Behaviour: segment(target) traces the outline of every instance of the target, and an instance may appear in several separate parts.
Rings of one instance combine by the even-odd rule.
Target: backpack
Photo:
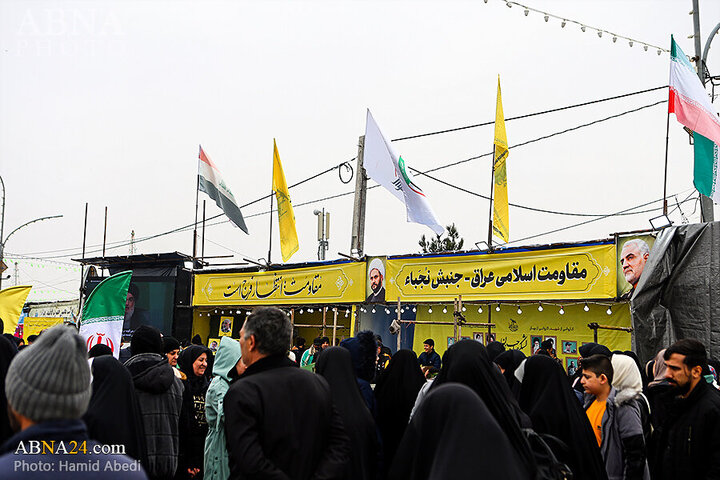
[[[538,480],[573,480],[573,474],[568,466],[558,460],[548,443],[565,447],[563,442],[559,439],[551,435],[541,435],[531,429],[522,429],[528,444],[529,444],[537,465],[537,472],[535,478]]]

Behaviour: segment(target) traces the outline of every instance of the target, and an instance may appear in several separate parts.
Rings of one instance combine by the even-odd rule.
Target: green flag
[[[719,165],[718,145],[712,141],[696,132],[693,133],[694,145],[694,185],[697,190],[704,195],[711,198],[715,203],[720,203],[720,188],[718,188],[718,163]]]
[[[81,314],[80,333],[86,340],[88,350],[97,344],[105,344],[112,349],[115,358],[119,357],[127,294],[133,271],[124,271],[107,278],[98,284],[88,297]]]

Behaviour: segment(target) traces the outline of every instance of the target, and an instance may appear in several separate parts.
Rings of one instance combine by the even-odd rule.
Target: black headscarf
[[[111,355],[103,355],[94,358],[92,362],[92,394],[88,408],[83,418],[88,430],[89,437],[105,445],[125,445],[127,455],[145,464],[146,448],[142,421],[137,396],[130,373],[120,362]]]
[[[205,417],[205,396],[210,382],[206,375],[195,375],[193,365],[197,358],[204,353],[210,358],[210,349],[200,345],[190,345],[179,354],[178,365],[183,373],[187,376],[187,380],[183,380],[184,386],[183,399],[179,421],[179,445],[177,470],[179,478],[185,478],[187,468],[203,468],[204,445],[208,430],[208,426]]]
[[[567,448],[561,451],[558,445],[552,445],[560,461],[568,465],[577,479],[600,480],[607,480],[604,463],[590,424],[576,397],[568,383],[565,373],[561,366],[551,358],[543,356],[531,356],[525,363],[519,401],[521,408],[530,416],[534,429],[539,433],[555,436],[563,442]]]
[[[15,344],[0,335],[0,446],[14,434],[10,424],[8,415],[7,400],[4,386],[7,372],[10,364],[12,360],[17,353],[17,348]]]
[[[523,462],[503,430],[482,400],[468,387],[455,383],[448,383],[432,389],[416,412],[399,447],[388,476],[388,480],[424,480],[444,478],[458,480],[481,478],[491,480],[519,480],[532,478],[530,470],[524,469]]]
[[[612,355],[612,352],[604,345],[599,344],[591,342],[581,346],[578,350],[582,358],[586,358],[593,355],[598,354],[606,355],[609,359]]]
[[[194,362],[204,353],[208,355],[208,361],[211,353],[209,349],[200,345],[191,345],[183,350],[179,355],[178,360],[178,366],[183,373],[187,376],[186,387],[190,389],[190,393],[194,395],[206,391],[209,385],[209,381],[206,374],[199,376],[195,375],[193,367]]]
[[[431,388],[434,389],[447,382],[456,382],[464,384],[474,390],[486,405],[510,440],[529,471],[535,471],[535,461],[529,445],[520,427],[530,426],[529,419],[521,410],[509,389],[505,380],[497,368],[490,361],[486,349],[481,343],[470,340],[462,340],[449,348],[444,354],[442,367]]]
[[[376,396],[378,413],[377,424],[382,437],[384,458],[385,465],[389,466],[406,428],[419,391],[426,381],[422,373],[416,354],[409,350],[399,350],[391,359],[386,369],[380,377],[374,391]]]
[[[525,354],[519,350],[509,350],[504,352],[503,352],[495,358],[494,362],[504,370],[503,375],[507,382],[508,386],[516,399],[518,398],[520,389],[520,383],[514,375],[515,371],[526,358]]]
[[[492,341],[488,343],[486,348],[490,361],[494,361],[496,357],[505,351],[505,347],[503,343],[498,341]]]
[[[349,462],[347,479],[354,480],[374,480],[377,476],[379,448],[374,420],[361,395],[354,373],[350,353],[347,349],[340,347],[328,347],[319,354],[315,369],[318,374],[324,377],[329,384],[333,402],[343,422],[346,432],[350,438],[352,455]]]

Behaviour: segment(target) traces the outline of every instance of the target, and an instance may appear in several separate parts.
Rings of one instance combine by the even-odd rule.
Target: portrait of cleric
[[[385,301],[385,291],[384,282],[385,266],[380,258],[375,258],[370,261],[368,272],[368,279],[371,292],[366,301],[366,303],[381,303]]]
[[[148,311],[137,306],[137,305],[140,300],[140,293],[137,285],[133,283],[130,283],[127,294],[123,327],[123,337],[130,336],[135,329],[141,325],[150,325],[150,317]]]
[[[630,299],[635,291],[643,272],[645,265],[650,254],[650,248],[647,242],[639,238],[635,238],[625,242],[622,247],[620,257],[620,264],[622,268],[622,273],[625,280],[631,287],[628,291],[621,295],[620,299]]]

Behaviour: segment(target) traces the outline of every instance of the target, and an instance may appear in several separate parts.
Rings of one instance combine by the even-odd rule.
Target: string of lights
[[[585,32],[589,30],[596,33],[599,38],[603,38],[604,34],[607,38],[611,38],[613,43],[616,43],[619,39],[627,42],[629,47],[633,47],[635,44],[642,45],[644,51],[651,49],[655,50],[659,56],[663,53],[670,53],[669,49],[665,48],[646,42],[622,35],[578,21],[533,8],[514,1],[506,0],[500,0],[509,8],[516,6],[523,10],[525,17],[529,16],[530,12],[536,13],[542,15],[547,24],[551,19],[559,21],[561,28],[565,28],[569,24],[579,27],[581,32]],[[484,3],[488,3],[488,0],[484,0]]]

